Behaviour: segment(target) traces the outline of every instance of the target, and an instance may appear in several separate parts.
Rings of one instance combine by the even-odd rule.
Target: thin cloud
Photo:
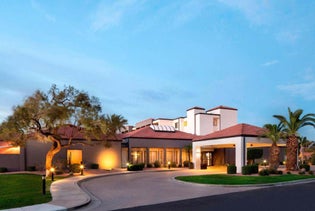
[[[300,36],[298,32],[290,31],[283,31],[276,34],[276,39],[281,42],[286,43],[288,43],[292,44],[296,42]]]
[[[237,10],[241,12],[246,18],[249,22],[253,24],[260,25],[264,24],[268,21],[269,17],[269,5],[266,1],[262,1],[242,0],[218,0],[219,2],[224,4],[227,6]]]
[[[293,95],[302,97],[303,98],[307,100],[315,100],[315,82],[313,81],[311,82],[301,83],[286,85],[279,85],[278,88],[279,89],[287,92]]]
[[[35,10],[43,16],[44,16],[45,19],[51,22],[56,22],[56,18],[52,15],[47,12],[39,3],[34,0],[31,0],[31,5],[34,10]]]
[[[97,8],[95,12],[92,15],[92,20],[91,27],[93,31],[98,31],[102,29],[105,29],[119,25],[128,14],[138,10],[138,8],[142,5],[144,1],[127,0],[123,0],[121,1],[116,1],[112,4],[104,3],[100,3]]]
[[[273,61],[268,61],[261,65],[266,66],[268,66],[266,67],[274,65],[280,62],[277,60],[271,60]]]

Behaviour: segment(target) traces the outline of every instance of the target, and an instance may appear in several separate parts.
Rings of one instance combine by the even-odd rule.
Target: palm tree
[[[288,119],[285,117],[281,115],[274,115],[274,117],[278,119],[284,126],[284,131],[286,135],[287,139],[287,145],[286,143],[287,150],[286,157],[287,155],[286,168],[288,170],[296,170],[297,168],[297,162],[298,138],[299,136],[298,131],[302,128],[306,126],[313,126],[315,129],[315,114],[312,113],[302,116],[303,110],[301,109],[297,109],[297,110],[293,112],[288,107],[288,115],[289,113]]]
[[[282,138],[283,138],[283,134],[282,130],[283,128],[283,124],[280,122],[278,125],[274,124],[265,124],[263,127],[265,130],[263,134],[264,137],[269,138],[272,142],[271,149],[270,147],[269,164],[269,169],[272,170],[277,170],[277,169],[279,166],[279,162],[280,150],[278,145],[277,144],[278,141]]]
[[[106,134],[109,136],[116,136],[116,133],[122,131],[122,129],[126,129],[125,125],[129,123],[128,122],[124,117],[120,115],[113,114],[111,115],[106,115],[105,119],[106,127]]]

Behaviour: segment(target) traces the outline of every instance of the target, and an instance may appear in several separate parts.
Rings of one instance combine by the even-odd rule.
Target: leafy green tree
[[[263,127],[265,130],[263,134],[263,136],[269,138],[272,142],[272,144],[270,148],[269,163],[269,169],[272,170],[276,170],[278,169],[280,160],[279,161],[280,153],[280,149],[278,145],[276,144],[278,143],[280,139],[284,137],[282,130],[283,130],[283,125],[281,122],[277,125],[278,124],[265,124]]]
[[[289,170],[296,170],[297,168],[297,162],[298,138],[299,136],[298,131],[302,128],[306,126],[311,126],[315,128],[315,114],[312,113],[308,114],[302,116],[303,110],[301,109],[297,109],[297,110],[293,112],[288,107],[288,118],[285,117],[281,115],[274,115],[274,117],[278,119],[283,125],[284,127],[283,132],[285,132],[287,139],[287,145],[286,143],[287,150],[287,154],[286,169]]]
[[[254,164],[255,163],[255,159],[260,159],[263,155],[263,150],[259,148],[249,148],[247,151],[247,158],[250,162],[250,164]]]
[[[13,108],[13,114],[6,119],[0,126],[0,139],[5,140],[9,140],[16,145],[23,146],[29,139],[52,143],[50,150],[46,153],[46,160],[45,164],[46,172],[51,168],[53,158],[62,148],[70,146],[75,138],[81,136],[88,140],[94,139],[107,141],[107,136],[114,133],[112,125],[106,121],[106,117],[102,113],[101,105],[96,97],[90,96],[86,92],[78,90],[71,86],[65,87],[59,90],[56,85],[53,85],[47,93],[38,90],[31,96],[26,99],[23,104]]]

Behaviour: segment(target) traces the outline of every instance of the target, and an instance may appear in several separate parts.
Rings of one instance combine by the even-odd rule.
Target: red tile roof
[[[218,109],[234,110],[238,110],[238,109],[226,106],[221,105],[219,106],[218,106],[214,108],[208,110],[207,112],[212,111]]]
[[[196,136],[192,134],[179,131],[172,132],[160,131],[155,131],[151,128],[149,127],[145,127],[134,131],[132,131],[128,133],[122,134],[121,137],[122,139],[127,138],[139,138],[158,139],[167,139],[186,140],[191,140]]]
[[[201,136],[195,138],[194,141],[199,141],[213,139],[225,138],[229,137],[246,136],[257,137],[261,135],[263,131],[263,128],[252,125],[246,124],[242,123],[244,124],[238,124],[222,130],[211,133],[207,135]]]

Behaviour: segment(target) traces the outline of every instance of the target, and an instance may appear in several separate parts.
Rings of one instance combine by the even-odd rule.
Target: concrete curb
[[[77,176],[63,179],[52,183],[51,188],[52,201],[44,204],[40,204],[31,206],[9,209],[11,211],[29,211],[33,210],[40,211],[72,210],[88,205],[91,201],[91,194],[82,187],[82,183],[95,178],[114,176],[127,174],[146,173],[175,171],[177,170],[167,170],[156,169],[158,170],[140,171],[125,171],[113,172],[83,176]],[[178,180],[173,177],[172,176],[171,180],[181,183],[189,183],[193,185],[205,186],[222,187],[233,187],[237,188],[244,187],[262,187],[260,188],[268,187],[289,185],[302,184],[311,182],[315,181],[315,178],[306,179],[284,182],[267,184],[243,185],[220,185],[204,184],[192,183]]]

